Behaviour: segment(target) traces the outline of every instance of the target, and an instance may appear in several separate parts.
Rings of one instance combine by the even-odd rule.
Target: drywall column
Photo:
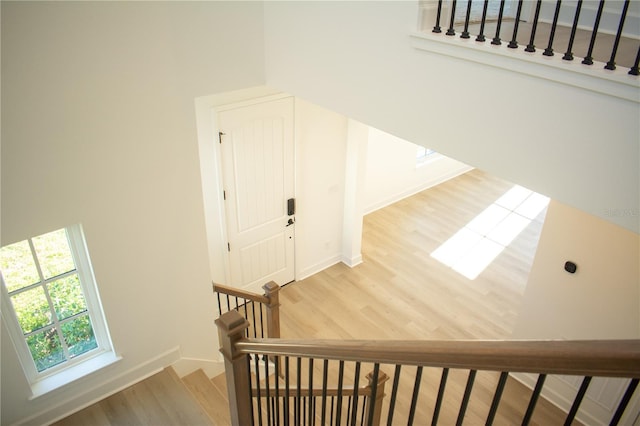
[[[366,158],[369,129],[366,125],[351,119],[348,121],[347,138],[347,147],[345,169],[345,188],[343,234],[343,253],[342,262],[352,268],[362,262],[361,248],[363,213],[363,206]]]

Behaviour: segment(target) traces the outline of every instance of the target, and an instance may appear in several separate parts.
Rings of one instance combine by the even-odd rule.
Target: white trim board
[[[582,64],[580,60],[566,61],[553,57],[548,57],[538,53],[529,53],[521,49],[510,49],[504,46],[497,46],[490,43],[477,43],[474,38],[465,39],[432,33],[416,33],[411,34],[412,46],[417,49],[464,60],[478,63],[508,71],[540,78],[562,84],[592,91],[597,93],[640,103],[640,77],[628,75],[628,71],[619,66],[616,70],[606,70],[603,63],[595,62],[590,66]]]

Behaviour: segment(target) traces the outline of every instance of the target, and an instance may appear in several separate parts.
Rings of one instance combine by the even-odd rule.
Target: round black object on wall
[[[572,274],[576,272],[577,268],[577,265],[574,263],[570,261],[567,261],[564,266],[564,269],[568,272]]]

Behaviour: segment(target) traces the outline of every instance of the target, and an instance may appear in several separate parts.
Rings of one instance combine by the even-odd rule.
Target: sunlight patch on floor
[[[549,198],[517,185],[509,190],[434,251],[431,256],[472,281],[493,262],[500,253],[548,206]]]

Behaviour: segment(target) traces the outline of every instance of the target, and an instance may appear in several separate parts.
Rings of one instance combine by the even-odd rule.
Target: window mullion
[[[31,237],[28,241],[37,271],[39,275],[40,279],[39,285],[41,285],[48,303],[52,323],[60,342],[61,347],[63,351],[65,360],[69,360],[69,351],[61,329],[61,325],[56,312],[55,311],[54,306],[47,284],[51,282],[50,280],[45,280],[35,248]]]
[[[9,296],[13,296],[27,291],[35,288],[44,284],[48,284],[54,281],[65,278],[78,273],[77,268],[51,278],[42,281],[20,288],[8,293]],[[39,270],[39,264],[37,268]]]

